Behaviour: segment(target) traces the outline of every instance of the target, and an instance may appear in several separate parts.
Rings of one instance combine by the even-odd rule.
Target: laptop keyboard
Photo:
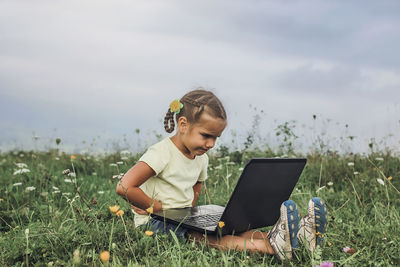
[[[211,226],[216,226],[220,219],[222,214],[205,214],[203,215],[193,216],[187,217],[182,219],[185,224],[196,226],[206,227]]]

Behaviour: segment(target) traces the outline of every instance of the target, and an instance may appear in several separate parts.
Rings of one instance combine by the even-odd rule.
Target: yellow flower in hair
[[[178,114],[183,107],[183,103],[180,102],[180,100],[175,100],[171,102],[170,107],[171,112],[173,112],[177,114]]]
[[[226,224],[222,221],[219,221],[218,224],[219,228],[223,228],[225,225]]]

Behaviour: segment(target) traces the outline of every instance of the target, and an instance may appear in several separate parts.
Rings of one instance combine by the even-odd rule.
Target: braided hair
[[[212,92],[204,90],[201,88],[191,91],[184,95],[180,100],[181,103],[183,103],[183,107],[177,115],[176,113],[176,122],[180,117],[185,116],[189,123],[194,123],[198,122],[203,112],[207,112],[207,113],[215,118],[220,118],[226,120],[227,118],[225,110],[221,102]],[[164,119],[164,127],[167,133],[171,133],[175,127],[174,113],[169,108]]]

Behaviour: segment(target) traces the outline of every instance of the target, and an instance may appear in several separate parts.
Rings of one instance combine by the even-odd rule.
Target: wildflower
[[[377,178],[377,182],[382,185],[384,186],[385,185],[384,181],[380,178]]]
[[[110,163],[109,166],[112,167],[117,167],[118,165],[114,163]]]
[[[377,161],[383,161],[385,160],[381,157],[378,157],[374,159]]]
[[[219,221],[218,223],[218,227],[221,228],[222,228],[226,225],[225,224],[223,221]]]
[[[71,172],[67,175],[70,177],[76,177],[76,173],[75,172]]]
[[[68,183],[72,183],[72,180],[70,179],[64,179],[64,182]]]
[[[327,243],[330,248],[332,245],[332,243],[328,241]]]
[[[30,172],[30,170],[26,168],[22,168],[22,169],[15,170],[13,174],[14,175],[26,173]]]
[[[97,173],[95,172],[92,173],[93,176],[97,176]]]
[[[129,158],[125,156],[124,156],[120,158],[122,159],[120,160],[127,161]]]
[[[114,206],[110,206],[109,209],[112,213],[117,213],[120,207],[121,206],[116,205]]]
[[[15,183],[13,185],[14,187],[22,185],[22,183],[20,182]]]
[[[63,170],[62,174],[64,175],[68,175],[70,173],[70,169],[65,169],[67,170]]]
[[[392,178],[391,176],[387,178],[389,181],[393,179]]]
[[[72,194],[68,192],[65,193],[62,193],[63,196],[70,196]]]
[[[41,192],[41,194],[40,195],[44,197],[46,197],[48,194],[48,192]]]
[[[354,166],[354,162],[348,162],[347,165],[350,166]]]
[[[326,184],[329,186],[333,186],[333,181],[332,183],[331,181]]]
[[[2,198],[0,198],[0,202],[3,202],[5,200]]]
[[[124,216],[124,211],[122,210],[118,210],[116,213],[116,214],[118,217],[122,217],[123,214]]]
[[[358,175],[360,173],[356,171],[352,173],[355,175]]]
[[[154,213],[153,212],[153,207],[150,207],[145,210],[150,214]]]
[[[333,267],[334,265],[334,263],[332,262],[323,262],[319,265],[314,266],[317,267]]]
[[[130,151],[126,150],[124,150],[120,152],[120,155],[123,156],[129,156],[131,154]]]
[[[76,249],[73,253],[73,263],[75,264],[79,264],[81,260],[80,257],[80,253],[78,249]]]
[[[343,248],[343,250],[345,253],[354,254],[356,252],[355,249],[351,248],[347,246]]]
[[[98,194],[104,194],[104,191],[98,191]]]
[[[146,233],[145,234],[148,236],[151,236],[155,233],[152,231],[148,230],[144,232]]]
[[[29,186],[31,187],[26,187],[25,191],[29,192],[30,191],[34,191],[36,188],[33,186]]]
[[[61,159],[59,157],[55,157],[55,160],[59,161]]]
[[[121,173],[117,175],[113,175],[112,178],[115,179],[122,179],[122,178],[124,175],[124,173]]]
[[[124,163],[122,161],[118,161],[117,163],[116,161],[116,164],[121,165]]]
[[[15,163],[18,168],[23,169],[23,168],[27,168],[27,165],[24,163]]]
[[[99,256],[101,261],[104,263],[109,261],[110,255],[111,254],[107,251],[102,251]]]
[[[321,187],[316,190],[316,194],[317,193],[326,187],[327,186],[323,186]]]
[[[59,190],[59,188],[54,186],[53,187],[52,186],[53,190]]]
[[[76,156],[75,155],[71,155],[70,158],[72,160],[76,159]]]

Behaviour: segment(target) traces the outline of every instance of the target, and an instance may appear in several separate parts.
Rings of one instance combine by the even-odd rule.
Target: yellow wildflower
[[[173,100],[175,101],[171,102],[170,107],[171,112],[177,113],[178,114],[183,107],[183,104],[178,100]]]
[[[392,177],[391,176],[386,179],[391,180],[392,180]]]
[[[110,206],[109,209],[112,213],[117,213],[120,207],[121,206],[116,205],[114,206]]]
[[[145,234],[148,236],[151,236],[155,233],[152,231],[148,230],[144,232],[146,233]]]
[[[70,156],[71,160],[77,159],[76,158],[76,156],[74,155],[72,155]]]
[[[219,228],[223,228],[225,225],[226,224],[222,221],[219,221],[218,224]]]
[[[120,210],[116,212],[116,214],[119,218],[120,217],[124,214],[124,211],[122,210]]]
[[[0,198],[0,202],[3,202],[5,200],[2,198]]]
[[[102,251],[100,254],[100,259],[103,263],[108,262],[110,257],[110,253],[107,251]]]
[[[153,207],[150,207],[145,210],[150,214],[154,213],[153,212]]]

